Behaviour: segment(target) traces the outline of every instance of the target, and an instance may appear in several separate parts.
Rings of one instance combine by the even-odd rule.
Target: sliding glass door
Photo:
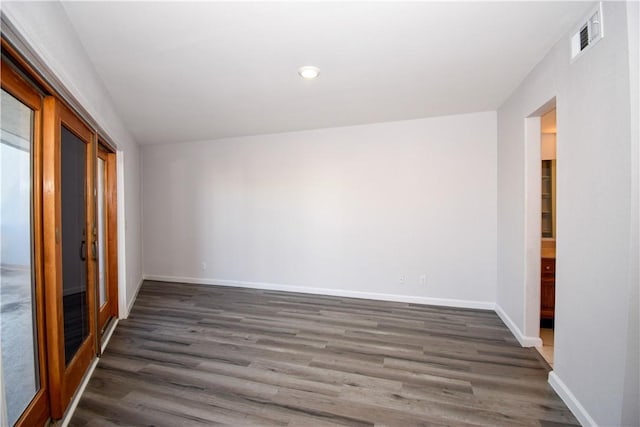
[[[94,226],[93,169],[95,154],[95,134],[67,107],[53,97],[46,97],[44,103],[44,136],[48,143],[43,148],[44,215],[45,279],[47,283],[47,308],[48,356],[50,369],[51,401],[51,412],[54,419],[61,418],[67,406],[96,352],[96,320],[95,287],[97,231]]]
[[[96,220],[97,230],[98,286],[97,285],[99,312],[98,330],[102,334],[110,318],[117,317],[117,280],[116,201],[115,153],[101,142],[98,146],[96,169]]]
[[[98,353],[101,335],[111,318],[117,317],[118,282],[117,261],[116,154],[106,141],[98,141],[97,133],[18,57],[11,47],[2,38],[0,128],[0,426],[44,426],[49,418],[55,420],[62,418],[90,365]]]
[[[0,221],[1,227],[0,276],[1,347],[10,350],[2,352],[2,370],[5,389],[12,392],[5,393],[6,413],[9,424],[13,425],[31,401],[39,388],[37,345],[35,333],[35,294],[32,265],[31,194],[32,135],[33,111],[2,89],[2,140],[0,144],[0,190],[1,198]]]
[[[45,421],[49,409],[44,348],[42,282],[40,265],[41,248],[34,243],[41,234],[39,208],[39,140],[41,117],[41,96],[10,68],[2,68],[0,154],[0,379],[1,389],[0,404],[1,424],[13,425],[19,422],[24,425],[32,425]]]

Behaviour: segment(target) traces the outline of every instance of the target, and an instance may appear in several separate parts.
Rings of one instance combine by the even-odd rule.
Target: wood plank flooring
[[[543,426],[578,425],[577,421],[547,383],[547,370],[534,349],[522,348],[494,312],[269,291],[145,281],[129,319],[120,322],[85,391],[70,426],[201,426],[222,425],[245,426],[372,426],[477,425],[504,426]]]

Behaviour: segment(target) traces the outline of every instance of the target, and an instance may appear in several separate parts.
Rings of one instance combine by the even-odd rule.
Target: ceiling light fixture
[[[298,73],[303,79],[309,80],[314,79],[318,77],[320,71],[318,67],[312,66],[304,66],[299,68]]]

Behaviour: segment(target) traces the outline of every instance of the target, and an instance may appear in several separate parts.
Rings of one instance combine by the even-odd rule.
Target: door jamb
[[[524,209],[525,217],[524,226],[524,284],[525,288],[524,297],[523,323],[524,327],[523,334],[528,337],[532,337],[531,346],[542,346],[542,341],[540,337],[540,302],[541,285],[540,281],[541,273],[541,178],[541,116],[545,113],[556,107],[556,98],[553,97],[525,118],[524,177],[525,192]]]

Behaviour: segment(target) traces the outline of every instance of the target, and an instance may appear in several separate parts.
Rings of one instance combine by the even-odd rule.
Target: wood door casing
[[[25,426],[43,425],[49,417],[50,407],[48,379],[45,322],[45,316],[43,256],[43,248],[40,243],[43,237],[42,216],[42,96],[14,70],[12,66],[2,60],[1,66],[1,88],[32,109],[33,115],[32,132],[33,130],[32,163],[32,235],[35,242],[33,246],[33,261],[32,265],[35,284],[34,300],[36,313],[35,325],[36,331],[39,378],[40,387],[31,402],[17,421],[16,426]]]
[[[106,288],[105,303],[99,310],[98,331],[102,332],[109,319],[118,315],[118,284],[117,280],[118,276],[117,251],[117,221],[116,168],[116,164],[115,153],[108,149],[101,140],[98,146],[97,157],[105,162],[104,185],[104,194],[102,195],[98,192],[97,197],[104,197],[104,207],[105,239],[104,246],[100,241],[98,247],[98,251],[105,250],[105,284]],[[99,215],[100,213],[97,209],[95,214]],[[97,286],[98,292],[100,292],[99,286]],[[100,224],[97,220],[95,224]],[[100,170],[96,168],[97,173]]]
[[[86,211],[85,226],[89,240],[92,236],[94,212],[93,193],[93,157],[95,142],[95,133],[66,106],[53,97],[45,97],[44,104],[43,133],[44,138],[43,161],[43,217],[44,239],[44,274],[47,285],[46,310],[47,314],[47,344],[49,367],[49,382],[52,418],[57,419],[61,418],[95,354],[96,321],[95,317],[95,263],[92,256],[87,256],[87,305],[89,310],[88,321],[88,336],[67,365],[65,361],[65,352],[64,329],[61,230],[62,207],[61,202],[61,131],[63,126],[85,143],[86,169],[85,195]]]
[[[110,150],[108,154],[107,169],[108,173],[107,190],[108,194],[107,199],[107,227],[108,231],[107,236],[109,280],[108,284],[109,288],[109,297],[111,301],[111,316],[117,318],[119,314],[118,301],[118,258],[117,215],[117,166],[116,153]]]

